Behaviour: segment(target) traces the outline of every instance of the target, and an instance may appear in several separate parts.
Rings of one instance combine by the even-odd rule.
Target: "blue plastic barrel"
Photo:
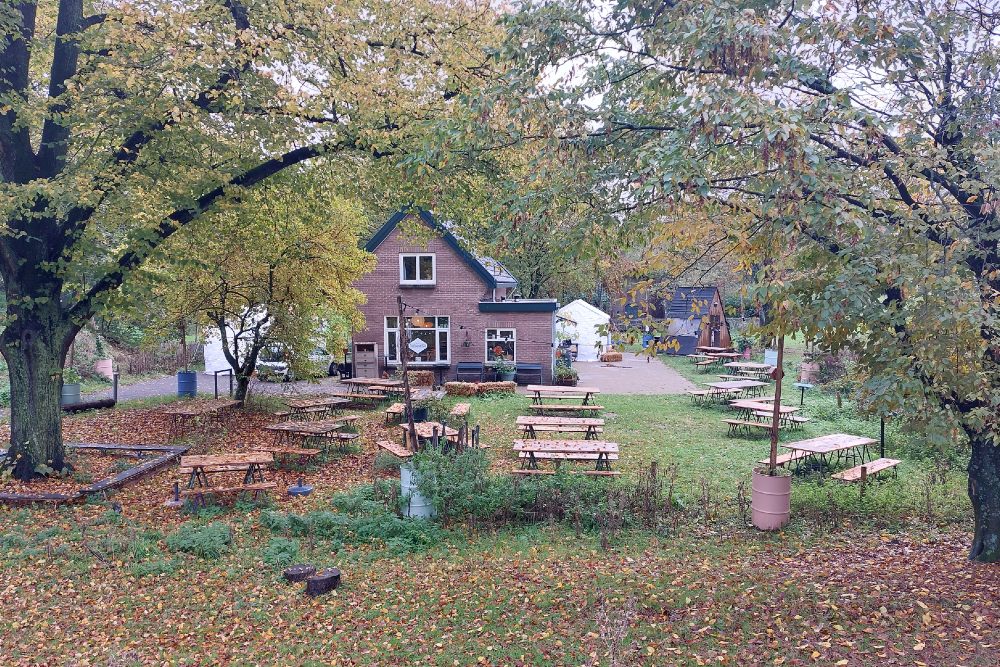
[[[197,394],[197,373],[194,371],[177,371],[177,393],[179,398],[194,398]]]
[[[644,334],[642,340],[642,348],[646,348],[653,339],[653,336],[650,334]]]

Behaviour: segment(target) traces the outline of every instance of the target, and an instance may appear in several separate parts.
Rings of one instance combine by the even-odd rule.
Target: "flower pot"
[[[577,378],[555,378],[555,384],[559,386],[576,386],[578,381]]]
[[[427,421],[428,413],[428,407],[413,407],[413,422],[423,422]]]
[[[177,371],[177,395],[181,398],[195,398],[197,394],[197,372],[188,370]]]
[[[99,375],[108,379],[113,379],[113,359],[109,358],[104,359],[99,359],[94,362],[94,371]]]
[[[744,360],[750,360],[752,357],[752,348],[748,347],[744,349],[742,353]]]
[[[507,382],[511,382],[515,380],[516,372],[511,372],[507,373],[499,373],[498,376],[499,381]]]
[[[778,530],[788,523],[790,515],[790,505],[791,479],[790,475],[780,474],[773,476],[767,474],[767,469],[754,469],[752,479],[752,493],[751,504],[753,525],[762,530]]]
[[[80,383],[64,383],[61,390],[60,405],[73,405],[81,402],[81,387]]]

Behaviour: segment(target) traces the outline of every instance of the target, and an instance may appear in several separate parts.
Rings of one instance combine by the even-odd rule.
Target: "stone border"
[[[47,493],[39,494],[0,493],[0,504],[11,505],[26,505],[36,503],[69,504],[83,501],[89,496],[125,486],[166,465],[178,458],[190,448],[186,446],[152,445],[129,445],[94,443],[66,443],[66,449],[83,449],[118,452],[163,452],[160,456],[143,462],[113,476],[101,480],[72,494]],[[7,451],[0,450],[0,455],[4,455]]]

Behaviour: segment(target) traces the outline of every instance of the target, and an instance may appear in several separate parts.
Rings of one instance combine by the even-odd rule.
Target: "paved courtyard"
[[[611,364],[599,362],[575,362],[574,366],[579,374],[579,384],[598,387],[603,394],[639,394],[644,395],[679,394],[696,386],[656,358],[649,358],[631,353],[624,353],[623,361]]]

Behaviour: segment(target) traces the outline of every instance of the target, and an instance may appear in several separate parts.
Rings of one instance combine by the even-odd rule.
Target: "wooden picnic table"
[[[730,404],[733,408],[750,412],[761,411],[772,412],[774,408],[773,399],[766,401],[757,401],[750,399],[739,399],[731,402]],[[792,414],[801,410],[799,406],[788,406],[783,404],[778,407],[780,415]]]
[[[769,370],[774,367],[768,364],[756,362],[729,362],[723,365],[729,368],[751,370]]]
[[[170,406],[162,412],[170,419],[169,432],[172,437],[179,435],[184,432],[191,423],[201,417],[208,417],[215,420],[220,419],[224,411],[241,405],[241,401],[232,399],[214,399],[200,400],[196,399],[188,401],[183,401]]]
[[[558,400],[573,399],[582,399],[582,405],[588,405],[593,397],[600,393],[599,389],[595,387],[578,386],[544,385],[527,385],[526,390],[533,394],[533,402],[536,404],[542,404],[542,398],[549,398]]]
[[[381,389],[403,387],[403,381],[399,380],[384,378],[354,378],[342,380],[343,384],[347,385],[352,392],[357,392],[374,389]]]
[[[256,452],[215,455],[188,455],[180,457],[180,470],[190,474],[188,488],[202,487],[209,486],[208,475],[237,472],[244,472],[243,484],[248,484],[254,481],[264,482],[263,466],[274,462],[271,453]]]
[[[276,444],[282,444],[292,438],[298,438],[303,441],[311,437],[323,437],[340,430],[359,419],[358,415],[349,415],[336,418],[313,421],[284,422],[267,425],[262,428],[276,434]]]
[[[741,353],[733,352],[711,352],[706,355],[711,358],[730,359],[737,359],[743,356]]]
[[[730,347],[706,346],[698,346],[694,349],[699,352],[712,353],[722,353],[729,352],[733,349]]]
[[[868,446],[875,443],[875,439],[847,434],[830,434],[823,436],[784,444],[783,447],[797,453],[802,453],[819,458],[821,470],[830,466],[829,457],[836,453],[838,461],[842,458],[852,458],[856,463],[858,458],[863,462],[870,457]]]
[[[727,392],[731,390],[739,390],[747,394],[758,393],[761,388],[768,386],[768,383],[749,379],[745,380],[734,380],[702,383],[718,392]]]
[[[414,429],[418,442],[432,439],[436,435],[439,437],[446,437],[451,441],[456,441],[459,434],[458,430],[451,427],[445,427],[442,423],[431,421],[419,422],[414,424]],[[411,447],[409,441],[409,425],[405,423],[397,425],[402,433],[402,443],[405,448],[411,451],[417,451],[417,447]]]
[[[316,397],[304,399],[293,400],[288,402],[288,407],[294,411],[299,411],[317,407],[331,407],[348,404],[349,400],[339,397],[325,396],[323,397]]]
[[[578,432],[584,432],[586,439],[596,439],[597,435],[602,431],[606,421],[600,418],[545,416],[517,416],[516,425],[523,430],[525,437],[532,439],[537,439],[537,432],[557,432],[561,433]]]
[[[527,439],[514,441],[513,449],[520,454],[525,454],[522,458],[522,469],[529,470],[538,470],[538,459],[551,459],[557,462],[563,460],[583,461],[596,460],[595,471],[610,473],[610,461],[618,458],[619,448],[617,443],[605,441],[589,440],[548,440]]]

